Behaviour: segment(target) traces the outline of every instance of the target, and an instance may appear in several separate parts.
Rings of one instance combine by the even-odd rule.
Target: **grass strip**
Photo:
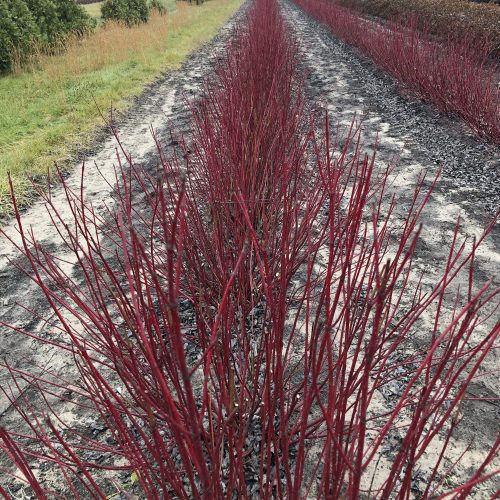
[[[154,80],[164,69],[177,68],[191,51],[215,35],[217,29],[241,6],[241,0],[212,0],[199,6],[192,6],[180,1],[176,12],[163,16],[153,12],[149,23],[130,28],[109,22],[86,39],[72,42],[63,54],[42,58],[37,67],[19,74],[5,76],[0,79],[0,217],[9,215],[10,205],[7,172],[11,173],[21,205],[28,205],[33,197],[33,180],[42,181],[54,162],[66,159],[75,151],[90,143],[98,125],[102,124],[97,106],[105,110],[112,104],[118,112],[126,109],[132,96],[139,94],[146,84]]]
[[[97,3],[85,4],[84,3],[83,7],[87,12],[90,15],[95,18],[100,22],[101,18],[101,6],[103,2],[95,2]]]

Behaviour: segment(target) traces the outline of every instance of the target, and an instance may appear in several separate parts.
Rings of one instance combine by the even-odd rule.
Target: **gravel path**
[[[300,41],[305,61],[310,71],[309,86],[311,94],[324,103],[328,108],[332,122],[349,125],[354,113],[367,113],[365,129],[372,140],[376,132],[381,138],[381,156],[386,158],[387,154],[401,154],[400,170],[417,163],[433,172],[438,165],[443,168],[443,182],[449,184],[452,196],[449,201],[455,202],[476,217],[493,215],[500,208],[500,149],[476,138],[467,126],[458,120],[446,117],[431,107],[410,96],[403,96],[392,79],[381,72],[349,46],[335,39],[327,29],[320,25],[287,1],[283,6],[297,37]]]

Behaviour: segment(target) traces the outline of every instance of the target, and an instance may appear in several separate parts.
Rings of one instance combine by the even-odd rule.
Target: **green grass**
[[[101,20],[101,6],[103,2],[97,2],[99,3],[95,3],[83,5],[83,7],[87,12],[89,15],[93,17],[99,21]]]
[[[92,142],[96,128],[103,123],[96,105],[105,111],[112,104],[115,109],[125,110],[134,95],[139,94],[146,84],[158,77],[165,69],[178,67],[189,53],[214,35],[219,28],[236,10],[243,0],[212,0],[200,6],[190,6],[183,2],[179,3],[176,12],[166,16],[153,15],[149,23],[132,29],[111,24],[99,29],[86,40],[71,44],[63,54],[45,58],[38,69],[0,78],[0,216],[8,215],[10,208],[7,175],[10,171],[14,181],[16,193],[21,205],[27,205],[33,200],[33,180],[42,182],[54,162],[62,162]]]

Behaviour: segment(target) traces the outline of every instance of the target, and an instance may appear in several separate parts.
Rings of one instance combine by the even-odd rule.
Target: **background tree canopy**
[[[16,63],[22,64],[35,49],[52,50],[63,45],[69,33],[81,35],[95,27],[95,21],[73,0],[0,0],[0,73],[12,70]]]

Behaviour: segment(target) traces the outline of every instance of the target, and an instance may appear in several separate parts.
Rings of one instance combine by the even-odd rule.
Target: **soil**
[[[378,141],[377,163],[381,169],[390,164],[396,165],[391,174],[391,190],[398,197],[398,216],[403,219],[418,176],[424,171],[428,172],[427,186],[439,169],[443,171],[422,219],[423,230],[416,263],[417,269],[425,271],[425,283],[430,287],[447,257],[446,251],[457,217],[461,217],[460,237],[479,236],[492,216],[500,207],[500,150],[476,138],[465,125],[452,117],[444,116],[404,91],[351,48],[344,44],[286,0],[281,3],[287,21],[298,39],[307,76],[306,85],[309,98],[320,112],[326,110],[332,123],[349,127],[354,115],[364,123],[364,147],[368,150]],[[157,152],[151,132],[152,128],[161,143],[171,147],[176,145],[175,137],[188,131],[190,126],[189,102],[201,93],[203,80],[211,71],[238,18],[244,10],[244,6],[215,38],[190,57],[179,71],[167,73],[142,93],[125,116],[116,124],[123,149],[132,155],[136,164],[152,170],[157,163]],[[15,221],[6,222],[0,237],[0,321],[43,336],[53,320],[44,299],[28,276],[19,269],[24,263],[16,247],[19,243]],[[112,208],[117,142],[109,132],[86,156],[84,178],[85,198],[103,216]],[[458,455],[472,442],[467,466],[471,467],[480,460],[485,448],[500,431],[500,403],[496,401],[468,402],[463,409],[465,422],[451,448]],[[0,358],[19,369],[33,372],[38,365],[62,373],[69,369],[70,360],[48,347],[40,348],[38,343],[0,326]],[[41,199],[23,214],[23,226],[32,229],[39,240],[62,258],[66,258],[57,233]],[[500,284],[500,228],[496,225],[477,256],[476,269],[477,286],[493,276],[495,286]],[[498,352],[485,361],[483,377],[470,388],[471,396],[499,398],[500,382],[491,373],[498,369]],[[8,399],[0,393],[0,425],[10,425],[16,417]],[[53,186],[51,196],[53,202],[64,218],[71,219],[62,189]],[[79,191],[82,169],[76,164],[74,171],[67,179],[68,186]],[[488,498],[500,485],[490,482],[478,488],[476,498]],[[376,404],[387,405],[397,396],[399,388],[395,387],[380,397]],[[98,433],[98,421],[92,416],[87,416],[87,425]],[[7,386],[10,375],[4,369],[0,373],[0,386]],[[458,469],[456,481],[466,470]],[[29,387],[24,394],[29,397]]]

